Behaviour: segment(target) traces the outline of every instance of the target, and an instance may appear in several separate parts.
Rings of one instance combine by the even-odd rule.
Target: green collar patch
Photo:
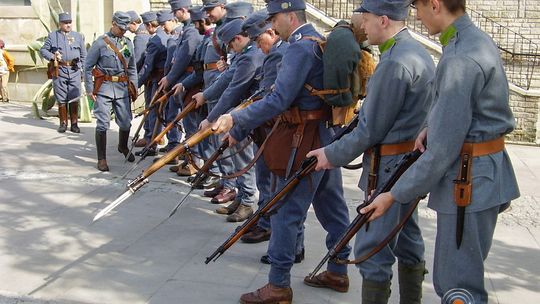
[[[378,47],[381,54],[382,54],[391,48],[396,42],[395,38],[393,37],[392,37],[380,45]]]
[[[454,25],[451,25],[440,35],[439,40],[443,46],[444,46],[448,45],[449,41],[454,38],[457,32],[457,30]]]

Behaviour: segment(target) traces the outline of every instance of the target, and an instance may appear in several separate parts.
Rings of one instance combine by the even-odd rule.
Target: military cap
[[[266,9],[262,9],[251,14],[243,23],[242,26],[243,31],[245,31],[252,40],[254,40],[268,29],[271,28],[271,23],[267,22],[268,14]]]
[[[242,25],[243,21],[239,19],[235,19],[224,24],[218,33],[218,37],[227,45],[232,41],[235,36],[241,33],[242,33]]]
[[[364,0],[359,8],[353,11],[356,12],[364,12],[371,13],[375,15],[382,16],[386,15],[389,19],[399,21],[405,20],[407,18],[410,4],[414,1],[410,0]]]
[[[135,22],[136,20],[140,18],[138,14],[136,14],[138,13],[132,10],[125,12],[130,16],[130,20],[131,22]]]
[[[306,8],[306,4],[304,0],[269,0],[267,3],[267,9],[269,16],[270,17],[278,13],[294,11],[303,10],[307,9]]]
[[[188,8],[191,7],[192,3],[192,1],[190,0],[171,0],[173,1],[169,1],[170,7],[171,5],[171,10],[174,11],[184,8]]]
[[[251,14],[254,10],[252,4],[247,2],[239,1],[237,2],[230,3],[226,5],[225,6],[226,12],[226,16],[224,17],[228,20],[227,21],[238,18],[245,17],[246,17]]]
[[[164,10],[157,12],[157,20],[159,24],[163,24],[164,22],[169,21],[175,19],[174,15],[172,12]]]
[[[206,10],[211,9],[215,7],[220,5],[224,5],[226,4],[226,0],[204,0],[202,1],[203,5],[203,9]]]
[[[157,16],[156,12],[152,11],[147,11],[149,12],[142,13],[141,16],[143,23],[149,23],[155,21],[157,21]]]
[[[200,21],[206,19],[207,17],[206,10],[205,12],[202,8],[202,6],[193,6],[195,7],[191,7],[189,10],[191,16],[191,20],[194,21]]]
[[[63,12],[63,13],[58,14],[59,22],[71,22],[72,20],[72,19],[71,15],[67,12]]]
[[[119,11],[116,11],[113,15],[112,21],[115,22],[118,27],[123,30],[127,30],[128,26],[128,25],[131,21],[131,19],[129,15],[127,13]]]

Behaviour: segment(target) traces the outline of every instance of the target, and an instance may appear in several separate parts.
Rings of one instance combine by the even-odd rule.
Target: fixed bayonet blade
[[[171,213],[170,213],[168,218],[172,217],[176,212],[178,209],[182,204],[189,196],[192,191],[195,188],[191,187],[190,191],[186,194],[178,204],[172,209]]]
[[[125,191],[122,195],[103,209],[94,217],[93,222],[97,221],[98,220],[107,214],[115,208],[122,203],[134,193],[134,192],[130,187],[129,189]]]

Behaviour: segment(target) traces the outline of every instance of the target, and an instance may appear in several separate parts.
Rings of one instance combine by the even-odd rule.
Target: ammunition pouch
[[[58,61],[52,60],[47,63],[47,75],[48,79],[50,79],[57,78],[59,75],[59,65]]]
[[[106,76],[102,71],[96,68],[95,67],[92,71],[92,75],[94,78],[94,83],[92,95],[97,95],[99,91],[100,88],[105,80],[105,76]]]

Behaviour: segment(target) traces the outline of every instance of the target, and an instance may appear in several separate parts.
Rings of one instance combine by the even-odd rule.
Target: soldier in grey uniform
[[[476,27],[466,13],[464,0],[440,0],[424,1],[414,1],[419,18],[432,36],[441,33],[440,38],[443,49],[434,80],[433,104],[428,115],[426,126],[419,134],[415,144],[424,154],[406,171],[390,191],[379,195],[370,206],[362,209],[362,214],[374,210],[371,220],[375,219],[398,203],[403,203],[430,192],[428,206],[437,212],[437,235],[435,245],[433,280],[436,293],[442,298],[442,303],[488,303],[488,295],[484,285],[484,261],[488,256],[498,215],[509,206],[511,200],[520,196],[514,172],[508,155],[504,148],[504,135],[513,131],[515,122],[510,108],[508,83],[498,49],[491,38]],[[460,215],[459,208],[465,208],[465,213]],[[458,219],[463,220],[463,226],[458,224]],[[427,138],[427,145],[422,144]]]
[[[71,131],[75,133],[80,133],[80,129],[78,126],[78,108],[79,98],[81,94],[81,70],[84,66],[85,58],[87,53],[84,38],[80,33],[72,31],[72,19],[70,13],[59,13],[60,28],[56,31],[50,32],[43,46],[40,50],[42,57],[49,61],[53,62],[52,64],[57,67],[58,75],[53,76],[53,82],[54,96],[58,103],[60,124],[57,132],[64,133],[67,129],[67,105],[69,104]]]
[[[129,137],[132,116],[130,98],[128,90],[128,81],[137,85],[137,73],[135,64],[134,49],[132,42],[124,36],[131,18],[126,13],[118,11],[113,14],[111,30],[95,41],[89,51],[85,65],[85,82],[87,92],[95,102],[94,114],[97,120],[95,133],[98,161],[97,168],[101,171],[108,171],[109,169],[106,159],[106,151],[107,133],[110,123],[111,107],[114,111],[119,128],[119,138],[118,151],[124,155],[131,163],[135,158],[132,154],[128,155],[129,151],[127,144]],[[122,55],[127,66],[127,71],[122,61],[107,41],[111,43]],[[96,91],[94,86],[94,82],[102,84]]]
[[[431,100],[431,82],[434,75],[435,66],[428,52],[409,33],[403,20],[407,19],[410,0],[364,0],[356,12],[362,13],[362,26],[365,30],[370,44],[379,46],[381,55],[380,60],[368,84],[367,95],[360,109],[358,126],[340,140],[320,149],[310,152],[307,156],[316,156],[318,160],[316,170],[337,167],[348,164],[363,153],[363,170],[359,185],[366,195],[383,183],[391,173],[393,166],[401,159],[404,154],[413,150],[414,140],[426,117]],[[415,213],[407,222],[399,234],[379,252],[366,261],[358,265],[362,278],[362,303],[387,303],[390,295],[390,285],[392,277],[392,267],[397,257],[399,279],[400,303],[408,303],[412,304],[421,302],[421,288],[425,270],[424,253],[424,243]],[[368,253],[382,241],[399,222],[413,201],[409,200],[394,205],[384,218],[371,224],[368,230],[359,232],[354,247],[356,256],[362,256]],[[307,277],[305,281],[307,285],[323,286],[328,279],[325,273],[321,273],[311,280]]]
[[[302,37],[308,36],[323,38],[311,24],[306,23],[306,3],[302,0],[270,0],[267,6],[272,26],[282,38],[291,44],[284,55],[275,83],[275,89],[260,100],[241,110],[222,115],[211,127],[218,132],[226,132],[236,125],[246,130],[250,130],[279,115],[290,117],[296,113],[302,117],[306,131],[310,130],[311,137],[304,134],[303,140],[309,149],[315,146],[329,144],[335,134],[334,129],[327,127],[326,114],[330,110],[320,98],[311,95],[304,85],[308,83],[317,88],[323,88],[323,71],[322,54],[317,51],[316,42]],[[294,264],[297,236],[304,222],[308,209],[312,203],[318,219],[328,234],[326,238],[326,246],[330,249],[344,232],[349,223],[348,210],[343,196],[342,179],[340,169],[332,169],[312,173],[300,182],[287,196],[277,212],[270,217],[272,229],[268,252],[271,261],[268,284],[254,292],[243,294],[240,299],[240,303],[291,303],[293,295],[290,287],[291,281],[290,270]],[[273,173],[278,174],[277,185],[278,190],[286,184],[285,171],[288,161],[279,158],[269,162],[272,155],[265,154],[265,159]],[[335,286],[342,291],[348,291],[347,267],[330,261],[327,270],[333,273],[339,279]],[[301,161],[306,156],[293,153],[292,147],[279,146],[283,152],[289,150],[288,160],[293,155],[295,164],[291,170],[298,169]],[[291,143],[293,134],[285,132],[286,136],[274,132],[269,140],[278,140],[274,143]],[[338,254],[339,258],[347,258],[351,249],[347,247]],[[297,130],[303,123],[291,119],[289,124],[296,125]],[[283,126],[287,128],[288,121]]]
[[[143,56],[148,42],[152,34],[148,31],[145,24],[152,21],[150,17],[155,16],[155,12],[147,12],[140,15],[140,17],[133,11],[129,11],[132,22],[130,24],[130,29],[135,23],[137,26],[134,31],[135,36],[133,40],[134,47],[135,57],[137,68],[139,71],[144,61]]]

